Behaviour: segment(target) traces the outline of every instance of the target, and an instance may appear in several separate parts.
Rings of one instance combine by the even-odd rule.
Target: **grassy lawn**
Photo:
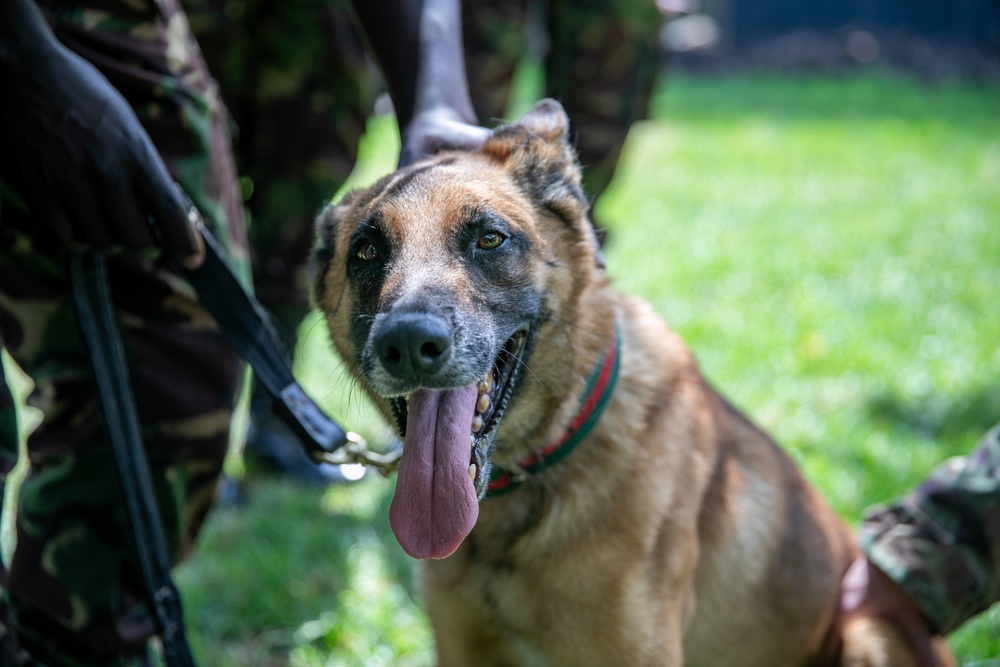
[[[634,127],[614,184],[597,205],[596,214],[611,231],[605,258],[619,288],[645,297],[688,340],[710,380],[786,447],[839,513],[853,525],[868,506],[904,493],[944,458],[967,452],[1000,415],[1000,90],[968,85],[930,86],[887,76],[781,79],[756,75],[703,80],[672,76],[656,99],[654,119]],[[375,475],[354,486],[306,490],[252,471],[245,474],[246,506],[215,512],[195,557],[177,572],[199,663],[219,667],[253,665],[333,666],[430,665],[433,647],[412,579],[410,562],[393,540],[386,517],[392,482]],[[297,357],[299,375],[313,394],[350,427],[378,442],[387,436],[329,351],[322,325],[309,319]],[[954,634],[951,642],[963,665],[1000,665],[1000,606]],[[395,152],[392,123],[376,118],[357,183],[369,182],[390,167]]]

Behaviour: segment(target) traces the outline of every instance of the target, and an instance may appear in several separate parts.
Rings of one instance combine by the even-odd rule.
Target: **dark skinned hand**
[[[0,109],[0,178],[7,181],[21,201],[7,202],[13,206],[27,206],[34,229],[23,229],[40,249],[68,248],[106,251],[125,249],[152,257],[162,251],[189,269],[199,265],[203,257],[197,214],[192,214],[144,130],[126,101],[94,67],[61,45],[49,34],[47,39],[37,40],[28,46],[6,43],[8,61],[0,71],[0,82],[7,93]]]
[[[464,150],[473,150],[480,147],[489,136],[490,131],[485,128],[466,122],[448,107],[441,107],[436,109],[419,112],[402,132],[402,147],[398,167],[404,167],[425,157],[443,150],[459,149]]]

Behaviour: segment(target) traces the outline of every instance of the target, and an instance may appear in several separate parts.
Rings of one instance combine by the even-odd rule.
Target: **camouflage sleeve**
[[[860,542],[869,559],[896,581],[911,595],[936,630],[947,634],[1000,599],[1000,424],[989,431],[970,455],[948,460],[940,466],[909,496],[893,504],[875,509],[866,516],[860,530]]]

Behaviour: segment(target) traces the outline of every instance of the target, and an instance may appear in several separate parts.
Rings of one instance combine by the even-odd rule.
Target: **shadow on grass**
[[[380,479],[322,489],[300,486],[285,480],[256,475],[244,481],[246,501],[242,507],[215,510],[202,536],[194,558],[177,573],[195,649],[206,665],[285,665],[294,651],[317,655],[317,665],[329,650],[343,651],[348,659],[355,644],[361,652],[380,644],[396,656],[421,649],[410,645],[411,637],[397,637],[388,620],[380,618],[391,610],[403,610],[410,635],[423,624],[413,593],[412,561],[398,548],[387,521],[392,484]],[[315,664],[307,657],[296,664]],[[365,664],[346,660],[343,664]]]
[[[996,122],[992,113],[995,90],[993,86],[968,82],[955,82],[929,88],[917,78],[903,74],[884,72],[851,77],[849,81],[835,77],[817,77],[806,74],[792,75],[761,72],[747,72],[726,78],[723,86],[714,77],[696,77],[684,74],[673,75],[661,81],[654,99],[651,117],[674,120],[685,119],[703,123],[725,119],[776,118],[786,122],[820,121],[833,120],[862,124],[881,120],[937,123],[949,118],[963,118],[963,124],[954,126],[957,132],[980,131]],[[947,94],[928,94],[928,90]]]
[[[892,429],[904,429],[921,438],[930,440],[952,448],[968,443],[970,447],[992,426],[1000,420],[1000,388],[982,388],[959,396],[931,395],[915,399],[908,399],[897,394],[888,392],[875,395],[869,398],[865,409],[872,420]]]

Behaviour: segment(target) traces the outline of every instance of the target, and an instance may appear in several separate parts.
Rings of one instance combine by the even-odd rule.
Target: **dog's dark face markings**
[[[447,154],[421,162],[382,180],[367,191],[353,193],[321,216],[313,300],[325,313],[334,343],[366,386],[389,407],[407,438],[397,491],[408,496],[405,502],[433,515],[435,503],[466,519],[431,519],[418,536],[401,527],[395,532],[406,550],[415,556],[442,556],[457,546],[475,521],[475,508],[453,506],[452,496],[471,492],[473,502],[485,492],[497,428],[518,385],[535,339],[549,309],[553,275],[568,279],[573,262],[559,255],[567,247],[593,249],[575,161],[566,141],[566,117],[556,103],[544,102],[518,124],[497,130],[480,152]],[[423,447],[427,451],[426,479],[408,471],[421,464],[406,461]],[[441,491],[460,468],[472,489]],[[402,526],[421,519],[400,509],[395,521]],[[464,464],[456,452],[462,439],[465,452]],[[422,493],[437,500],[421,501]]]
[[[376,209],[358,225],[348,240],[347,277],[353,298],[350,326],[351,345],[360,352],[361,371],[378,394],[387,397],[403,396],[419,388],[444,389],[474,383],[485,375],[500,346],[519,330],[529,330],[538,319],[542,290],[530,276],[532,239],[520,226],[497,211],[483,206],[463,207],[450,225],[408,225],[398,211]],[[420,176],[410,182],[410,187],[421,188]]]

